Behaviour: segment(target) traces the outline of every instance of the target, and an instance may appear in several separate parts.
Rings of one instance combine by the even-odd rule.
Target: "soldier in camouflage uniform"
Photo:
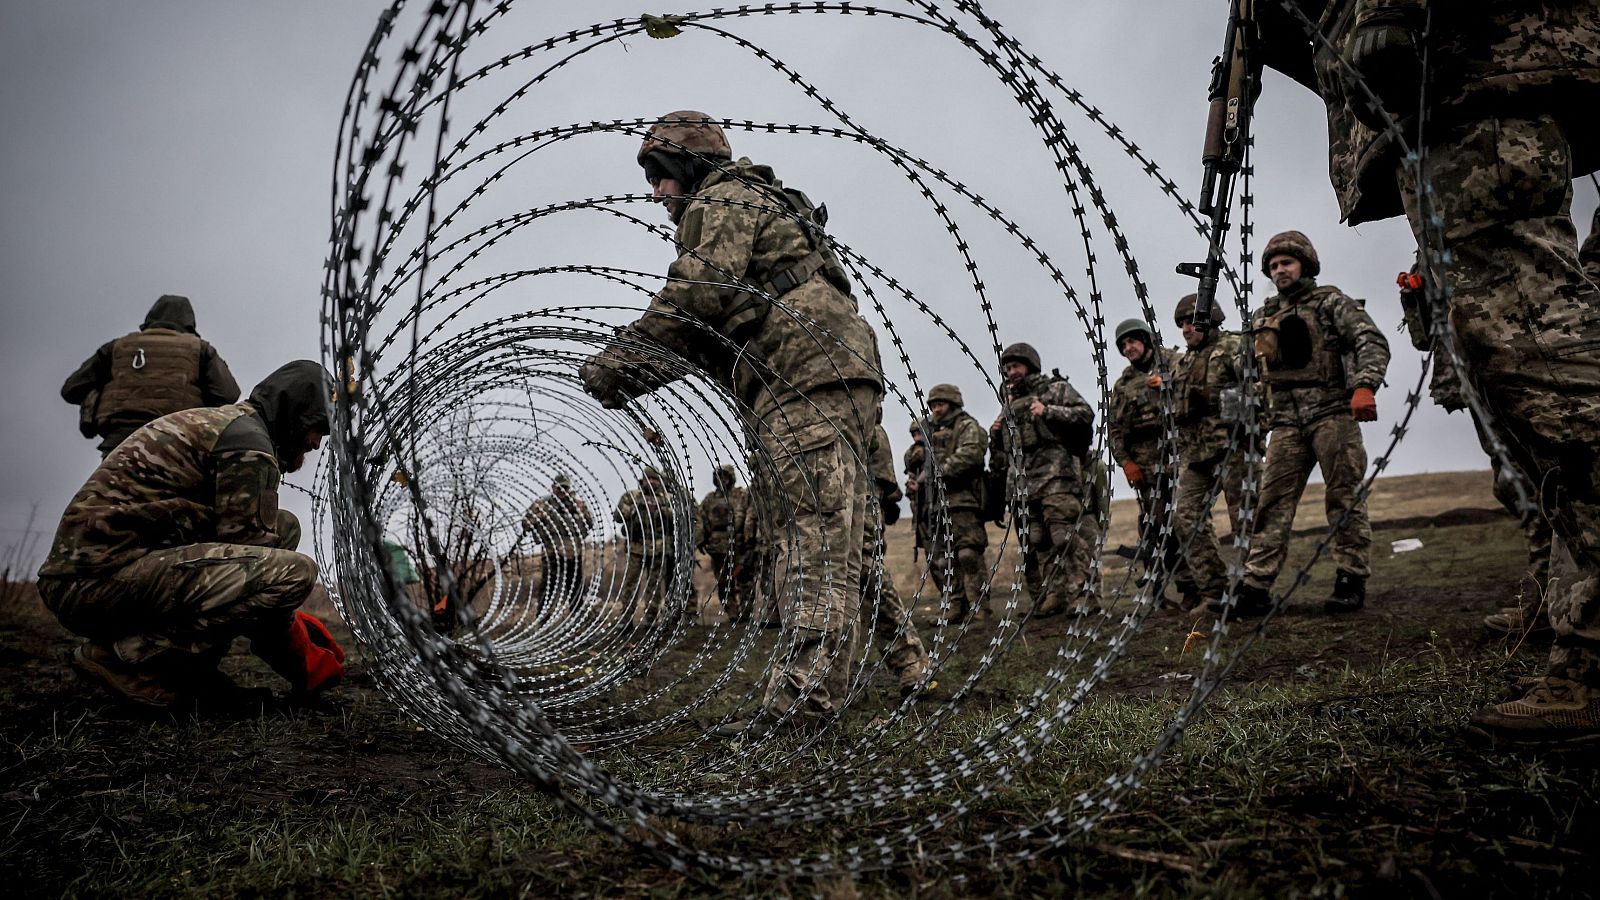
[[[620,555],[624,570],[620,582],[620,595],[625,621],[641,621],[648,627],[654,625],[666,605],[668,582],[671,573],[668,562],[674,539],[674,526],[669,495],[659,469],[647,466],[642,471],[637,488],[623,493],[613,514],[614,521],[623,524],[623,544]]]
[[[697,519],[696,547],[708,556],[716,582],[716,589],[724,616],[732,621],[739,613],[733,575],[737,552],[737,528],[746,500],[745,489],[737,486],[735,468],[731,465],[718,466],[713,478],[715,488],[700,501]]]
[[[1197,297],[1193,293],[1180,299],[1173,315],[1182,332],[1187,350],[1179,359],[1171,380],[1181,462],[1176,493],[1172,550],[1182,555],[1187,565],[1178,569],[1176,582],[1186,610],[1195,609],[1202,602],[1219,603],[1229,581],[1212,520],[1213,490],[1220,485],[1236,517],[1241,504],[1244,465],[1241,452],[1228,457],[1229,443],[1241,446],[1244,402],[1241,387],[1243,379],[1240,334],[1221,330],[1225,311],[1220,304],[1213,308],[1209,325],[1193,322]]]
[[[1176,349],[1168,347],[1157,348],[1145,321],[1133,318],[1120,323],[1115,332],[1116,348],[1129,362],[1111,389],[1107,434],[1113,461],[1118,464],[1135,492],[1140,512],[1140,553],[1148,554],[1165,543],[1158,535],[1166,523],[1173,485],[1170,475],[1173,453],[1162,447],[1163,430],[1160,397],[1165,380],[1175,369],[1180,355]],[[1178,582],[1192,581],[1180,559]]]
[[[542,609],[552,610],[559,601],[564,602],[569,612],[576,612],[585,584],[583,553],[585,540],[595,525],[594,517],[585,503],[574,494],[569,477],[563,474],[553,480],[550,495],[531,504],[522,521],[525,533],[531,534],[541,547],[541,578],[540,593]]]
[[[907,479],[920,478],[927,474],[927,449],[922,419],[913,419],[909,426],[912,443],[902,455],[902,472]],[[915,562],[916,550],[924,550],[926,546],[920,505],[913,501],[911,505],[913,531],[915,535],[913,558]]]
[[[663,356],[695,361],[732,394],[767,465],[755,470],[778,560],[775,586],[784,626],[783,645],[774,657],[760,714],[716,729],[721,737],[768,732],[781,725],[821,724],[838,713],[859,643],[861,552],[868,482],[865,463],[869,432],[878,418],[883,388],[875,336],[858,310],[847,276],[823,230],[827,215],[798,190],[784,187],[771,170],[745,159],[734,160],[724,131],[701,112],[671,112],[650,128],[637,159],[677,228],[679,255],[643,317],[619,330],[613,342],[579,369],[585,388],[606,407],[619,407],[683,374],[685,367],[657,364]]]
[[[1002,371],[1008,383],[1008,411],[995,419],[991,429],[991,454],[998,468],[1009,470],[1011,455],[1021,455],[1027,533],[1023,551],[1025,577],[1036,616],[1056,615],[1070,609],[1078,613],[1090,612],[1092,600],[1085,591],[1091,565],[1090,552],[1076,526],[1084,511],[1082,461],[1092,437],[1093,409],[1064,378],[1043,376],[1038,352],[1028,343],[1011,344],[1001,355]],[[1007,412],[1015,424],[1018,444],[1011,447],[1006,429]]]
[[[177,295],[163,295],[153,304],[139,330],[104,344],[65,381],[60,392],[64,400],[80,407],[80,432],[86,437],[102,437],[98,448],[104,457],[142,425],[167,414],[190,408],[236,403],[241,391],[228,367],[212,345],[197,336],[193,308],[188,298]]]
[[[1236,612],[1241,615],[1263,614],[1272,607],[1269,591],[1286,558],[1294,518],[1312,467],[1320,468],[1325,484],[1325,504],[1329,525],[1335,528],[1331,555],[1337,567],[1333,594],[1323,605],[1328,612],[1349,612],[1364,607],[1371,534],[1362,487],[1367,458],[1358,423],[1376,420],[1375,392],[1383,383],[1390,355],[1387,341],[1360,303],[1333,286],[1317,285],[1320,261],[1312,244],[1301,232],[1293,231],[1276,234],[1263,248],[1262,269],[1278,288],[1251,320],[1254,352],[1261,367],[1267,414],[1272,427],[1265,458],[1260,502]]]
[[[1423,246],[1444,246],[1452,256],[1448,270],[1426,273],[1449,288],[1450,316],[1469,379],[1518,465],[1541,487],[1541,500],[1578,570],[1573,584],[1552,598],[1550,614],[1556,633],[1549,674],[1520,698],[1482,711],[1474,720],[1482,732],[1519,743],[1580,742],[1600,737],[1600,284],[1580,260],[1570,208],[1573,174],[1592,171],[1600,158],[1600,131],[1593,110],[1600,107],[1600,5],[1589,0],[1510,0],[1488,6],[1409,0],[1352,0],[1313,4],[1302,1],[1329,42],[1309,42],[1297,21],[1266,30],[1270,64],[1321,94],[1328,110],[1331,174],[1346,224],[1357,225],[1405,213]],[[1435,189],[1425,197],[1392,132],[1381,128],[1343,66],[1347,64],[1399,119],[1401,135],[1416,133],[1411,113],[1426,77],[1430,104],[1422,178]]]
[[[326,409],[332,382],[318,363],[299,360],[283,366],[258,385],[245,403],[179,411],[139,428],[109,454],[67,506],[37,584],[42,600],[65,628],[87,639],[72,656],[76,670],[121,698],[148,707],[170,707],[182,697],[223,700],[240,698],[239,689],[216,670],[235,637],[249,636],[252,650],[290,681],[297,694],[312,694],[339,681],[344,655],[320,621],[298,610],[317,580],[317,566],[311,558],[295,552],[301,528],[293,515],[277,507],[280,474],[297,470],[330,429]]]
[[[896,479],[888,436],[881,424],[876,426],[869,451],[869,467],[877,497],[877,504],[869,504],[863,551],[862,607],[871,610],[872,628],[885,662],[893,673],[902,697],[914,692],[925,680],[929,669],[929,660],[909,611],[899,593],[887,563],[884,529],[899,520],[902,493]]]
[[[961,622],[976,614],[981,618],[988,617],[985,586],[987,534],[982,514],[984,465],[987,437],[980,423],[963,409],[961,390],[952,384],[938,384],[928,392],[927,446],[932,450],[931,465],[925,456],[923,469],[907,478],[906,493],[919,510],[917,518],[921,541],[928,551],[929,571],[937,587],[949,592],[953,621]]]

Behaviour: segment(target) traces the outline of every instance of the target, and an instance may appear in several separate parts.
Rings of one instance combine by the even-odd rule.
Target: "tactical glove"
[[[1158,373],[1149,375],[1145,382],[1148,389],[1160,389],[1164,382],[1162,376]]]
[[[1398,123],[1416,114],[1423,81],[1423,68],[1415,31],[1403,17],[1375,17],[1356,28],[1347,44],[1346,55],[1350,66],[1381,103],[1384,111]],[[1370,128],[1381,131],[1388,126],[1360,86],[1352,84],[1350,106],[1357,119]]]
[[[900,504],[897,500],[893,502],[885,502],[881,504],[882,521],[885,526],[889,526],[898,522],[901,516],[901,509]]]
[[[1377,405],[1373,390],[1366,387],[1359,387],[1354,390],[1350,403],[1350,408],[1354,419],[1358,422],[1368,422],[1375,421],[1377,417]]]
[[[1130,485],[1136,489],[1141,489],[1145,487],[1145,477],[1142,468],[1138,464],[1131,461],[1126,461],[1122,463],[1123,471]]]
[[[303,696],[314,694],[338,684],[344,674],[344,652],[320,620],[298,609],[291,618],[287,632],[262,634],[252,637],[252,650],[280,675],[289,681],[295,694]]]
[[[631,397],[623,388],[626,378],[617,363],[608,357],[609,353],[601,353],[592,357],[579,368],[579,377],[585,391],[598,400],[604,408],[613,409],[622,408]]]

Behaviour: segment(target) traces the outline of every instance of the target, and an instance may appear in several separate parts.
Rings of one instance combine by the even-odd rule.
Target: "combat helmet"
[[[1307,236],[1301,232],[1292,230],[1274,235],[1266,244],[1261,254],[1261,268],[1264,275],[1269,274],[1269,262],[1278,255],[1290,255],[1302,263],[1302,277],[1315,278],[1320,272],[1320,263],[1316,250]]]
[[[945,401],[958,408],[963,406],[963,399],[959,388],[952,384],[939,384],[933,386],[927,394],[927,398],[930,403],[937,401]]]
[[[922,421],[915,418],[911,420],[909,427],[909,432],[914,435],[918,435],[923,434],[923,428]]]
[[[713,475],[713,483],[716,485],[725,489],[734,485],[736,481],[736,471],[733,465],[729,464],[722,464],[717,467]]]
[[[1132,318],[1125,320],[1118,325],[1114,333],[1114,346],[1120,351],[1121,340],[1125,337],[1137,334],[1142,336],[1144,342],[1147,348],[1152,344],[1150,326],[1141,319]]]
[[[1030,344],[1023,342],[1018,342],[1007,347],[1002,353],[1000,359],[1001,365],[1013,361],[1021,362],[1030,367],[1033,373],[1042,373],[1042,363],[1038,351]]]
[[[1180,327],[1187,320],[1193,318],[1197,302],[1197,294],[1191,293],[1180,299],[1174,312],[1175,323]],[[1226,319],[1226,311],[1222,305],[1214,303],[1211,310],[1210,321],[1211,325],[1219,325]]]
[[[646,157],[653,153],[676,155],[698,154],[702,156],[728,159],[732,156],[731,147],[724,131],[707,113],[691,110],[679,110],[664,114],[649,130],[639,149],[636,158],[641,166],[646,165]]]

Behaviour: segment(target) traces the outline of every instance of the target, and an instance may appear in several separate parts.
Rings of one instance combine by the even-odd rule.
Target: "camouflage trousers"
[[[541,578],[540,587],[541,607],[547,616],[559,605],[564,605],[570,613],[578,610],[585,586],[585,574],[582,556],[568,556],[545,552],[541,558]]]
[[[738,611],[738,599],[734,575],[734,554],[724,551],[722,552],[708,552],[707,555],[714,580],[714,588],[724,617],[732,621]]]
[[[1454,258],[1448,271],[1428,275],[1449,285],[1451,321],[1472,388],[1486,401],[1494,427],[1519,465],[1540,488],[1542,505],[1578,569],[1571,584],[1551,599],[1550,612],[1556,635],[1551,671],[1600,686],[1600,288],[1581,262],[1571,214],[1571,147],[1561,127],[1548,115],[1441,122],[1430,136],[1424,178],[1446,188],[1432,192],[1425,207],[1411,173],[1398,173],[1408,215],[1421,244],[1426,239],[1424,224],[1436,217],[1443,223],[1442,241]]]
[[[1493,456],[1480,424],[1479,432],[1486,454],[1490,455],[1494,476],[1494,495],[1507,511],[1521,519],[1528,551],[1528,566],[1519,587],[1517,604],[1524,614],[1525,620],[1546,616],[1548,599],[1546,592],[1550,582],[1554,537],[1549,521],[1541,510],[1522,510],[1519,503],[1516,483],[1521,480],[1525,491],[1533,491],[1533,486],[1523,475]],[[1475,413],[1474,423],[1479,424]]]
[[[92,577],[45,577],[38,582],[42,600],[64,627],[78,635],[110,646],[124,662],[138,666],[172,650],[196,657],[222,657],[235,637],[260,635],[275,640],[288,631],[293,612],[306,600],[319,575],[315,560],[293,550],[300,540],[300,526],[291,513],[280,509],[277,525],[278,547],[266,547],[210,542],[192,544],[153,551],[108,574]]]
[[[1371,572],[1368,562],[1371,539],[1365,496],[1358,497],[1368,460],[1358,425],[1350,415],[1333,414],[1305,426],[1279,426],[1270,431],[1253,540],[1244,567],[1245,581],[1249,586],[1269,590],[1285,562],[1296,512],[1313,467],[1321,470],[1325,484],[1325,507],[1327,520],[1334,529],[1331,557],[1339,570],[1365,579]]]
[[[652,625],[659,619],[666,607],[670,569],[664,556],[622,552],[622,572],[617,588],[624,623],[641,623],[647,626]]]
[[[872,630],[885,663],[895,675],[899,686],[916,685],[928,671],[928,656],[908,609],[895,585],[894,576],[887,564],[882,527],[867,528],[867,537],[863,549],[863,571],[861,587],[861,603],[864,613],[870,611]]]
[[[1239,452],[1207,462],[1181,465],[1176,491],[1173,531],[1171,541],[1175,584],[1181,593],[1197,593],[1208,600],[1220,596],[1228,580],[1227,568],[1221,554],[1212,515],[1215,503],[1219,498],[1226,501],[1233,541],[1238,543],[1242,535],[1240,516],[1243,507],[1245,464]],[[1222,484],[1208,504],[1207,497],[1216,488],[1219,478]]]
[[[984,608],[987,602],[987,564],[985,558],[988,536],[979,511],[972,508],[949,508],[948,513],[950,528],[947,534],[940,522],[926,520],[938,518],[932,515],[921,518],[918,524],[926,524],[927,533],[924,537],[930,576],[942,594],[948,589],[952,617],[958,621],[974,608]]]
[[[760,490],[768,499],[765,532],[775,538],[774,586],[783,629],[767,680],[763,706],[774,714],[826,718],[837,714],[849,687],[860,639],[860,588],[867,499],[872,483],[866,467],[866,437],[877,418],[881,397],[875,386],[816,390],[801,400],[778,407],[757,424],[756,432],[769,464],[760,471]]]
[[[1027,500],[1027,542],[1023,548],[1024,576],[1035,612],[1065,610],[1079,602],[1084,593],[1090,566],[1090,552],[1078,528],[1083,512],[1082,497],[1068,489],[1050,490],[1049,484],[1038,498]]]

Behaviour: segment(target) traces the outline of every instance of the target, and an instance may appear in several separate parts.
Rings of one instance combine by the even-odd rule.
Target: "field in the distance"
[[[1517,592],[1525,558],[1517,523],[1495,510],[1486,471],[1383,479],[1371,503],[1375,534],[1369,610],[1341,620],[1320,613],[1332,570],[1324,561],[1148,784],[1085,840],[994,872],[979,862],[922,865],[818,882],[746,883],[718,875],[680,876],[653,859],[598,838],[520,779],[434,740],[375,691],[359,665],[322,708],[254,717],[150,720],[120,713],[74,679],[63,660],[72,645],[26,587],[8,592],[0,632],[0,876],[14,895],[384,895],[672,896],[738,893],[849,896],[1061,895],[1583,896],[1596,884],[1600,789],[1595,755],[1523,756],[1476,746],[1464,734],[1465,717],[1514,678],[1538,672],[1544,648],[1483,636],[1478,620]],[[995,800],[975,805],[956,837],[1015,827],[1051,804],[1124,770],[1133,754],[1154,744],[1199,660],[1181,649],[1194,620],[1168,611],[1155,617],[1059,743]],[[1032,689],[1070,626],[1057,618],[1031,624],[929,752],[962,745]],[[746,855],[810,856],[865,837],[863,825],[894,826],[878,817],[808,826],[685,829],[692,840]],[[897,698],[881,678],[844,721],[836,747],[863,730]],[[907,530],[903,524],[890,532],[890,557],[908,597],[915,589]],[[976,664],[979,646],[963,640],[941,681],[951,683]],[[1298,530],[1321,524],[1321,497],[1314,485],[1303,505]],[[902,809],[904,819],[950,804],[961,786]],[[1108,544],[1131,543],[1131,514],[1118,506]],[[227,666],[244,680],[272,683],[255,663],[236,655]],[[1394,556],[1391,540],[1421,538],[1423,549]],[[1303,561],[1315,537],[1298,538],[1291,567]],[[697,758],[687,754],[677,764],[691,777]],[[932,628],[925,594],[918,622]],[[627,770],[624,754],[603,761]],[[672,771],[642,776],[671,782]]]

